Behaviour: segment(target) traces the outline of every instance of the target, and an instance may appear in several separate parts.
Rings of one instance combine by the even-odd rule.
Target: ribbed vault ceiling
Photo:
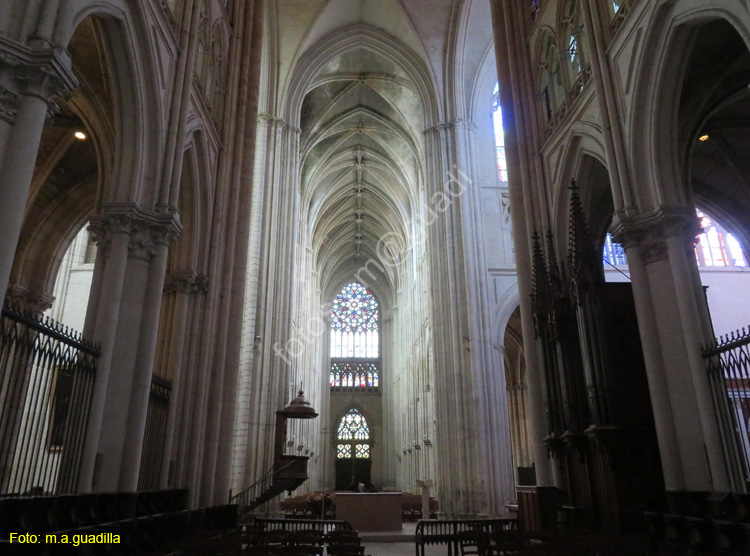
[[[309,231],[319,277],[324,281],[348,272],[353,274],[371,259],[385,269],[390,288],[396,287],[398,277],[394,263],[404,258],[399,248],[406,246],[414,201],[422,176],[423,148],[422,144],[423,112],[417,87],[398,64],[381,53],[364,47],[357,47],[336,55],[325,64],[315,77],[301,107],[302,197],[307,209]]]

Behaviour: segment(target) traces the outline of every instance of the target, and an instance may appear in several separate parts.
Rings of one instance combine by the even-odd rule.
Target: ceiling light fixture
[[[709,136],[708,134],[704,134],[700,136],[699,137],[699,141],[704,142],[709,140]]]
[[[74,132],[74,137],[79,140],[86,140],[87,138],[87,134],[82,131],[79,130]]]

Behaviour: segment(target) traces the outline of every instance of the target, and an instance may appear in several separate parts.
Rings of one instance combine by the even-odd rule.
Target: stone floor
[[[373,556],[416,556],[414,539],[414,535],[416,527],[416,523],[404,523],[400,533],[375,533],[361,532],[366,554]],[[429,546],[425,548],[425,556],[447,556],[447,546]]]

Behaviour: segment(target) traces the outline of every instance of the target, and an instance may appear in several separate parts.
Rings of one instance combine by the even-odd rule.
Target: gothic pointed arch
[[[347,459],[351,458],[360,459],[366,459],[370,458],[371,433],[369,424],[364,414],[356,407],[352,407],[341,417],[336,433],[337,455],[337,459]]]

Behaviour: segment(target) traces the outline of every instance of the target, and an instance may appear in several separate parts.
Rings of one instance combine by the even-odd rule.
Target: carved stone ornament
[[[622,243],[626,250],[631,247],[636,247],[644,264],[648,264],[668,258],[667,238],[678,236],[683,237],[687,246],[691,249],[697,235],[702,231],[696,215],[693,209],[688,207],[661,207],[649,213],[629,218],[617,217],[612,229],[616,240]]]
[[[18,111],[19,96],[12,91],[1,84],[0,85],[0,119],[12,124],[14,121]]]
[[[92,217],[88,230],[106,259],[109,255],[113,234],[125,234],[129,235],[128,255],[133,258],[148,260],[152,257],[158,244],[168,245],[178,238],[182,230],[177,212],[160,213],[144,209],[136,203],[105,204],[102,214]]]
[[[173,294],[177,293],[190,294],[198,294],[202,295],[208,292],[208,279],[206,275],[197,273],[191,270],[174,270],[169,273],[165,280],[164,289],[164,294]]]
[[[0,36],[0,98],[0,118],[11,123],[18,111],[19,96],[30,96],[38,98],[48,105],[48,117],[52,116],[59,110],[53,99],[57,98],[69,98],[72,92],[79,84],[71,69],[71,62],[69,54],[64,48],[58,47],[39,49],[32,49],[6,37]]]
[[[29,313],[38,318],[43,312],[52,307],[55,297],[52,295],[43,291],[33,290],[19,284],[10,284],[5,296],[5,304],[16,309]]]
[[[478,128],[474,122],[462,119],[463,118],[457,118],[447,122],[442,122],[435,125],[424,130],[425,134],[432,132],[437,132],[455,129],[456,128],[463,128],[469,131],[476,132]]]

